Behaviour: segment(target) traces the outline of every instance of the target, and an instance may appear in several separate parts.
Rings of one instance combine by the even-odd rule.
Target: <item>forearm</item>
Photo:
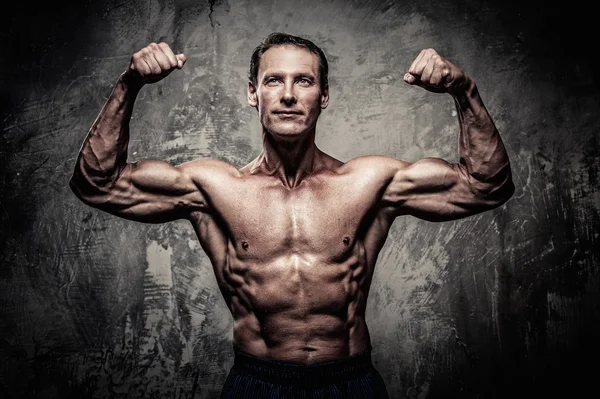
[[[477,195],[486,195],[512,185],[509,158],[497,129],[493,121],[484,105],[473,80],[468,77],[463,87],[452,93],[456,106],[460,125],[459,146],[459,154],[460,164],[466,171],[469,184]]]
[[[127,82],[126,75],[122,74],[116,83],[108,99],[90,129],[84,141],[78,157],[73,176],[71,180],[71,186],[81,193],[93,190],[100,190],[111,186],[127,164],[127,154],[129,139],[129,124],[135,100],[140,87]]]

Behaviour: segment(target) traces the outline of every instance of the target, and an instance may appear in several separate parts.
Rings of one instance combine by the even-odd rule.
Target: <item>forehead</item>
[[[296,73],[311,73],[317,77],[319,69],[319,57],[305,48],[292,45],[284,45],[272,47],[261,55],[259,67],[258,75],[271,72]]]

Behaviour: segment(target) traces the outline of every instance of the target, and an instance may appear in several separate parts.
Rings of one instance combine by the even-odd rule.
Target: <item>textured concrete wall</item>
[[[66,185],[82,140],[131,54],[151,41],[166,41],[189,56],[186,66],[161,83],[142,89],[132,120],[131,159],[158,158],[177,163],[201,157],[214,157],[241,166],[256,156],[261,144],[257,116],[245,102],[246,73],[251,51],[265,35],[276,30],[307,36],[325,49],[331,65],[331,102],[318,127],[318,146],[344,161],[363,154],[383,154],[411,161],[430,155],[456,161],[457,121],[451,99],[405,85],[400,78],[422,47],[433,47],[472,75],[502,134],[512,160],[517,191],[513,199],[500,209],[456,222],[436,224],[409,218],[398,219],[380,256],[367,309],[376,362],[394,398],[489,397],[567,393],[571,396],[595,384],[595,371],[583,363],[599,354],[600,304],[598,249],[600,218],[599,82],[591,60],[593,18],[574,3],[557,11],[534,3],[477,1],[302,1],[209,1],[108,0],[70,5],[51,1],[42,10],[25,1],[12,5],[2,18],[3,55],[1,59],[0,214],[0,396],[47,398],[216,398],[232,361],[230,316],[219,293],[210,266],[187,222],[148,225],[121,220],[81,204]]]

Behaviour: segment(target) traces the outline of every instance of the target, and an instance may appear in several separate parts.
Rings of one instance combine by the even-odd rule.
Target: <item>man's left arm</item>
[[[437,221],[457,219],[498,207],[507,201],[514,192],[509,158],[496,127],[481,99],[474,81],[456,66],[431,49],[426,49],[421,52],[404,76],[404,80],[409,84],[419,86],[434,93],[448,93],[454,98],[460,126],[459,141],[459,163],[452,164],[440,159],[428,158],[412,163],[398,161],[387,163],[388,170],[393,170],[392,176],[384,191],[382,198],[384,205],[391,207],[396,215],[409,214],[428,220]]]

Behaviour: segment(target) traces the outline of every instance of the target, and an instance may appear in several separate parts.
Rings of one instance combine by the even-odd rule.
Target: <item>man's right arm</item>
[[[159,81],[176,69],[182,68],[186,57],[182,54],[175,55],[165,43],[157,44],[153,43],[133,55],[128,70],[121,75],[111,94],[91,128],[81,148],[70,183],[71,189],[82,201],[89,205],[124,218],[145,222],[160,222],[183,218],[192,211],[204,209],[206,205],[203,195],[194,179],[196,172],[202,161],[191,162],[176,166],[158,160],[146,160],[134,163],[127,163],[127,153],[129,138],[129,124],[135,100],[139,91],[145,84]]]

